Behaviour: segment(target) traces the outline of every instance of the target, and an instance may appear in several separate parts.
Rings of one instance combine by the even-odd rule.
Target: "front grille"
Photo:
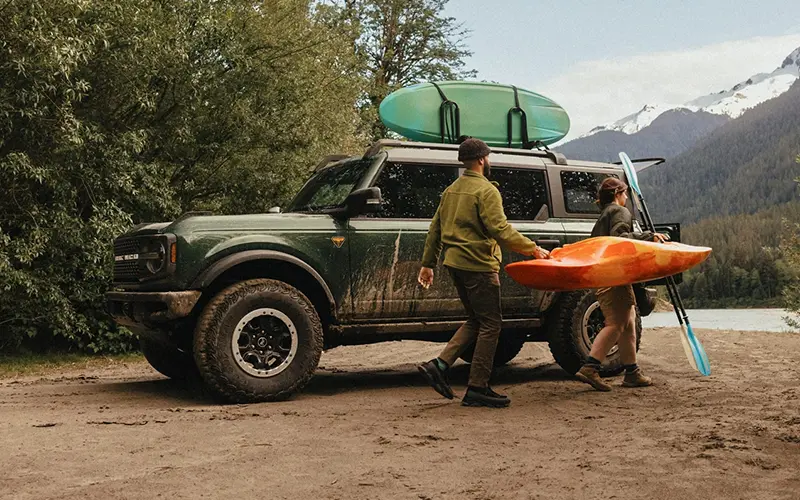
[[[131,238],[119,238],[114,241],[114,255],[124,255],[138,253],[140,245],[139,239]]]
[[[119,261],[115,260],[114,265],[114,277],[113,281],[116,283],[137,283],[144,270],[138,259],[136,260],[127,260]],[[140,247],[140,241],[135,238],[120,238],[114,241],[114,257],[120,256],[138,254]]]
[[[168,234],[153,234],[119,238],[114,241],[114,283],[121,284],[137,284],[145,281],[162,279],[175,272],[175,263],[170,261],[170,248],[176,239],[174,235]],[[118,256],[124,258],[117,260]]]

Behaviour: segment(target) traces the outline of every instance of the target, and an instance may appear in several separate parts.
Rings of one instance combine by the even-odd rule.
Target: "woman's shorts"
[[[627,323],[630,317],[631,307],[635,305],[635,296],[631,285],[608,288],[603,288],[596,290],[596,296],[607,324],[623,325]]]

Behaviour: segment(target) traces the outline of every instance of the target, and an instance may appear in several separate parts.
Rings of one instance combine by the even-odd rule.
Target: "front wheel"
[[[194,344],[195,360],[203,378],[212,391],[225,400],[238,403],[281,400],[301,389],[311,378],[319,362],[323,344],[323,330],[318,314],[307,297],[290,285],[276,280],[258,279],[237,283],[222,291],[207,304],[200,317],[195,331]]]
[[[187,380],[196,369],[194,362],[190,354],[173,347],[168,346],[146,337],[140,337],[140,349],[145,358],[151,366],[160,373],[174,380]]]
[[[582,290],[562,294],[558,302],[554,307],[548,319],[548,343],[552,354],[558,364],[570,374],[576,373],[588,358],[594,339],[604,326],[605,319],[597,301],[594,290]],[[601,376],[611,376],[621,373],[624,368],[620,359],[618,347],[615,345],[609,352],[601,368]],[[639,349],[642,330],[641,317],[637,308],[635,321],[636,343],[636,351]]]

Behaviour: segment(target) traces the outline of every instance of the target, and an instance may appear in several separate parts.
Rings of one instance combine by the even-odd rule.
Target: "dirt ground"
[[[407,342],[335,349],[324,354],[318,373],[306,390],[290,402],[223,406],[196,396],[137,362],[104,369],[0,380],[0,497],[13,499],[218,498],[460,499],[464,498],[745,499],[800,499],[800,335],[725,331],[698,331],[712,362],[713,375],[705,379],[689,370],[676,329],[646,330],[639,363],[658,381],[656,387],[597,393],[568,376],[554,364],[545,344],[529,344],[512,364],[497,373],[495,387],[511,395],[512,407],[502,410],[465,408],[443,399],[422,383],[414,364],[437,354],[438,344]],[[468,365],[454,367],[454,389],[463,394]]]

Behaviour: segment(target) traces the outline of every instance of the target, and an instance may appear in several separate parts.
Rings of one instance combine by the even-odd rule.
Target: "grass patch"
[[[27,354],[9,355],[0,355],[0,379],[36,375],[50,374],[55,371],[60,371],[102,368],[134,362],[144,361],[143,356],[137,352],[132,353],[109,355],[96,355],[68,353]]]

